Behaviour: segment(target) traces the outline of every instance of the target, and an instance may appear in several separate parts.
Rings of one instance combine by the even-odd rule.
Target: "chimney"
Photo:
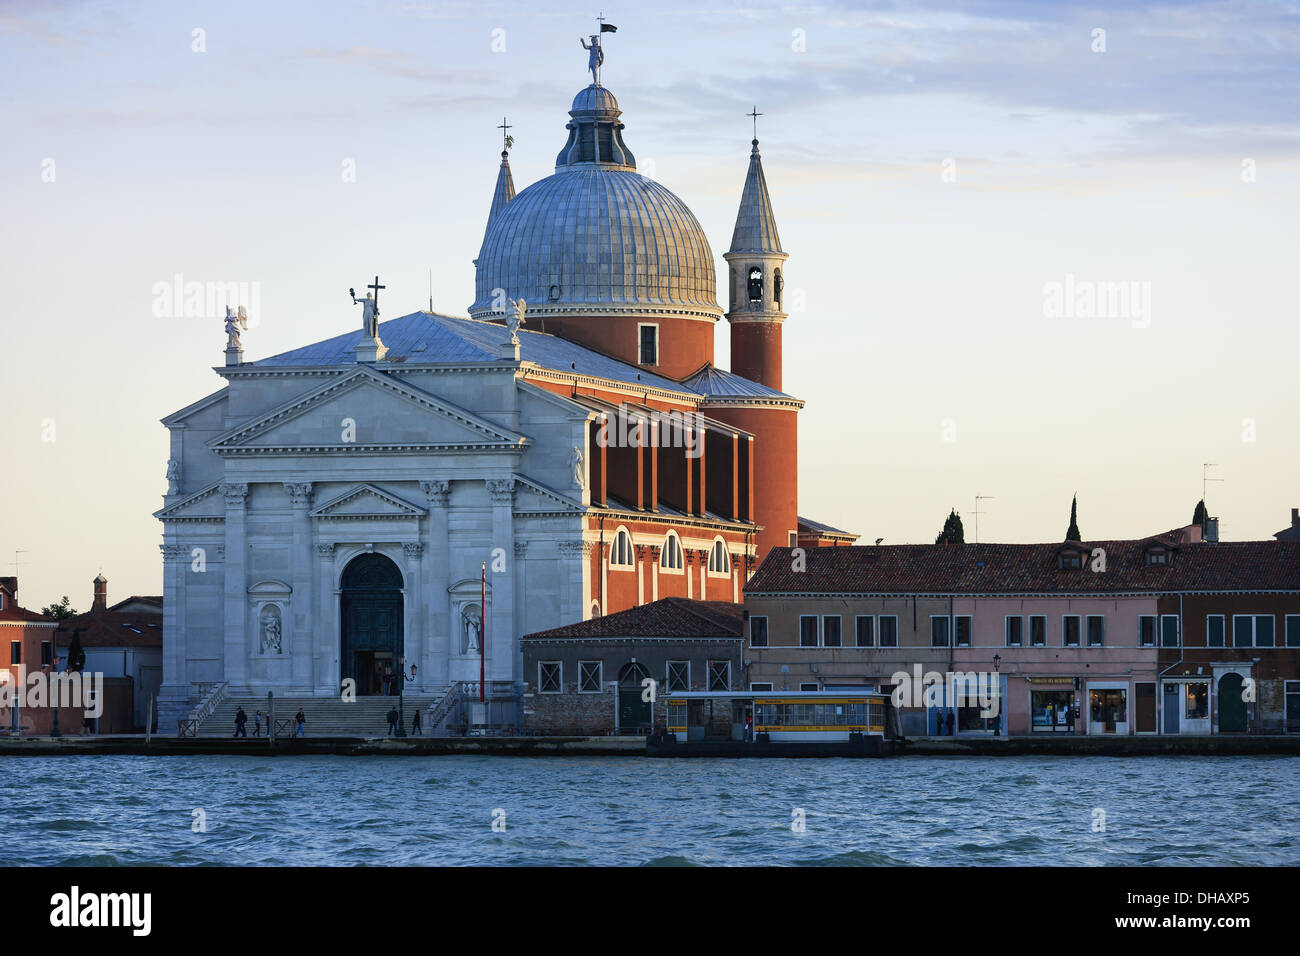
[[[1208,543],[1218,543],[1219,539],[1219,518],[1215,517],[1207,517],[1205,532],[1205,541]]]
[[[1291,508],[1291,515],[1292,527],[1300,527],[1300,508]]]
[[[107,605],[107,581],[101,573],[96,576],[93,582],[93,592],[92,611],[98,610],[101,611],[106,609]]]

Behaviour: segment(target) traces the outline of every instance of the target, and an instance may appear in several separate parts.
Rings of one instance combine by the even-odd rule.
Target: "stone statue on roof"
[[[225,331],[228,336],[227,349],[241,349],[240,332],[248,328],[245,308],[240,306],[237,312],[227,305],[225,321]]]
[[[368,337],[373,338],[377,336],[377,302],[371,293],[367,293],[364,298],[358,298],[353,290],[349,289],[354,304],[361,304],[363,308],[363,333]]]
[[[506,321],[510,335],[509,344],[514,345],[519,345],[518,332],[524,321],[527,303],[524,298],[509,300],[508,304],[510,308]]]
[[[599,34],[590,35],[591,44],[580,38],[580,42],[583,48],[589,51],[589,63],[588,68],[593,76],[593,83],[599,86],[599,70],[603,62],[603,51],[601,46]]]

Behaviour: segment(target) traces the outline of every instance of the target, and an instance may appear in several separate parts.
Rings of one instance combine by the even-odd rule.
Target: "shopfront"
[[[1089,682],[1087,686],[1087,734],[1126,735],[1130,733],[1129,712],[1129,686],[1127,682]]]
[[[1075,725],[1072,717],[1076,715],[1078,703],[1073,677],[1032,677],[1028,679],[1030,733],[1073,733]]]
[[[1166,734],[1209,734],[1211,730],[1211,715],[1210,711],[1211,683],[1208,677],[1164,681],[1162,685],[1161,706],[1162,732]]]

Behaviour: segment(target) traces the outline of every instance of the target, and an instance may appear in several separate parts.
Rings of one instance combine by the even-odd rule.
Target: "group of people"
[[[248,721],[248,717],[242,706],[238,706],[235,716],[235,728],[234,737],[248,737],[246,725]],[[264,718],[266,723],[266,735],[270,737],[272,729],[269,716],[264,717],[262,711],[256,710],[254,720],[253,737],[260,737]],[[305,713],[300,707],[295,717],[296,726],[295,736],[305,737]]]
[[[386,716],[389,724],[388,735],[392,736],[397,735],[401,717],[397,707],[392,707]],[[422,715],[420,709],[416,708],[413,713],[411,735],[422,735]]]

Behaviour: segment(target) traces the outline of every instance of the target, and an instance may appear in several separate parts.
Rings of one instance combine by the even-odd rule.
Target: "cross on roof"
[[[506,117],[503,116],[503,123],[496,127],[503,130],[503,149],[509,150],[512,138],[507,133],[508,129],[513,127],[508,123]]]
[[[750,114],[744,114],[753,118],[754,130],[754,134],[753,138],[757,140],[757,132],[756,127],[757,117],[765,114],[758,112],[755,105],[754,105]]]
[[[374,314],[376,318],[379,316],[379,291],[386,288],[386,286],[379,284],[379,277],[376,275],[374,283],[366,287],[374,291]]]

